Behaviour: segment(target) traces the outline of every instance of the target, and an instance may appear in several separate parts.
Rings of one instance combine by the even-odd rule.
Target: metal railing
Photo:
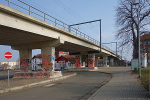
[[[33,15],[33,14],[38,16],[42,18],[42,20],[51,24],[59,27],[67,31],[73,32],[72,33],[77,35],[78,36],[83,38],[95,44],[100,45],[100,42],[87,35],[82,32],[81,32],[77,29],[72,27],[68,27],[70,26],[61,21],[42,11],[24,2],[20,0],[17,1],[27,6],[29,7],[27,8],[26,8],[15,3],[9,0],[4,0],[8,2],[8,6],[12,7],[11,6],[10,4],[12,4],[27,11],[29,15]],[[115,53],[115,52],[108,47],[104,45],[102,45],[102,47],[107,49],[112,52]],[[38,11],[38,13],[37,13],[32,10]],[[16,10],[21,10],[19,9],[18,9]],[[39,14],[40,13],[42,14]]]

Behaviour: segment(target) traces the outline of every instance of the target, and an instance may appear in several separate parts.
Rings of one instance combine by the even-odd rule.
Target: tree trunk
[[[133,42],[133,48],[134,46],[133,51],[133,56],[134,60],[136,58],[138,58],[138,39],[136,38]]]

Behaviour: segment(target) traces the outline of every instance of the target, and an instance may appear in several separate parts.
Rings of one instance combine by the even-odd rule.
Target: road
[[[0,100],[78,100],[84,98],[83,100],[86,98],[87,100],[86,95],[87,93],[92,90],[96,87],[100,85],[108,76],[108,74],[101,73],[97,72],[78,72],[77,71],[78,75],[64,80],[53,83],[46,84],[46,85],[36,87],[23,90],[13,93],[11,93],[0,96]]]
[[[6,71],[0,71],[0,80],[7,79],[8,77],[8,72]],[[15,73],[10,72],[10,74],[9,78],[13,78],[14,74]]]

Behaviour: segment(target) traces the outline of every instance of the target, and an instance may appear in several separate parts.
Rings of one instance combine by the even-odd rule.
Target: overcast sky
[[[115,38],[115,33],[117,30],[117,28],[115,26],[115,7],[117,7],[118,3],[119,0],[21,0],[43,11],[60,20],[64,22],[69,25],[78,23],[90,21],[95,20],[102,19],[102,43],[117,42],[117,41]],[[92,23],[84,25],[75,26],[75,28],[76,28],[88,35],[96,39],[97,40],[99,40],[99,32],[100,28],[99,26],[99,22],[94,22],[96,23]],[[13,56],[10,60],[11,61],[15,61],[17,60],[19,56],[19,52],[15,50],[12,50],[10,46],[4,46],[0,45],[0,62],[6,61],[8,60],[4,58],[4,53],[8,51],[11,52],[12,52]],[[127,60],[130,60],[131,58],[132,53],[132,49],[131,52],[127,53],[123,53],[123,56],[127,58]],[[115,51],[116,45],[114,44],[108,44],[110,45],[105,45],[107,46],[113,50]],[[33,54],[31,55],[40,54],[41,52],[41,50],[33,50]],[[0,0],[0,3],[2,3],[6,5],[8,5],[8,3],[4,0]],[[18,0],[10,0],[12,1],[19,4],[19,5],[24,6],[20,3],[18,3]],[[119,52],[117,53],[121,55]],[[14,7],[13,5],[10,6]]]

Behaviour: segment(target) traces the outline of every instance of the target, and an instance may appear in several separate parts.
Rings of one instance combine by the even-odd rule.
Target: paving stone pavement
[[[102,70],[101,71],[113,73],[113,76],[111,80],[105,85],[98,90],[95,94],[91,96],[88,100],[149,100],[148,96],[147,98],[148,93],[141,84],[137,77],[139,76],[136,74],[130,75],[130,70],[129,72],[130,68],[129,67],[125,67],[119,68],[115,67],[113,68],[102,68]]]

